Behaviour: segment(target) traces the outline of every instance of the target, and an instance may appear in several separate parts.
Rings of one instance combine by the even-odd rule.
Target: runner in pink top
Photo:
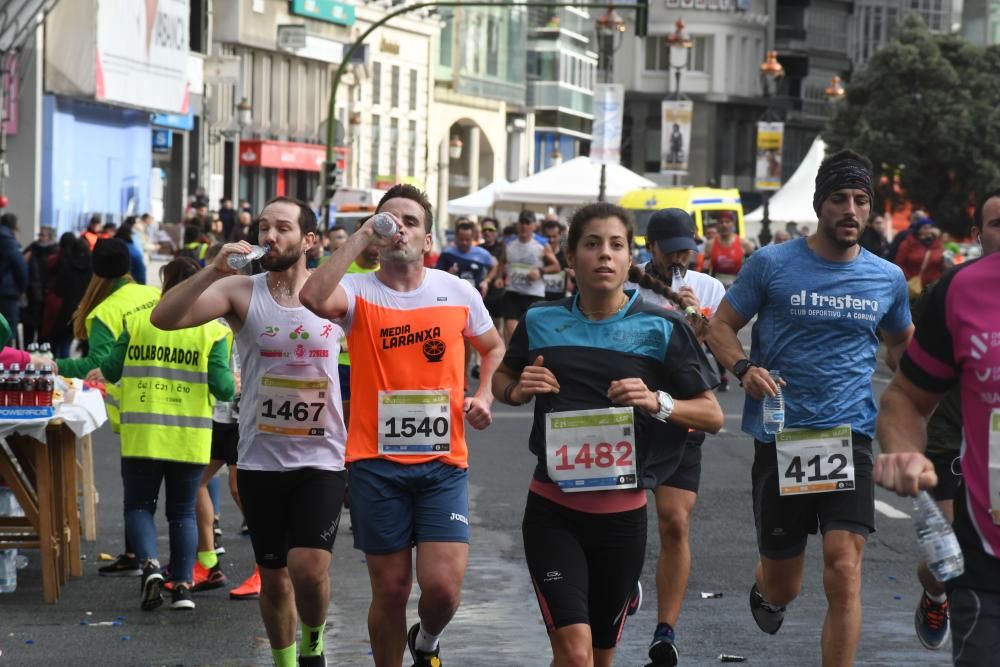
[[[875,479],[881,485],[907,497],[937,484],[933,464],[922,454],[926,444],[925,423],[944,391],[960,382],[964,436],[961,458],[963,482],[955,501],[955,531],[964,555],[965,573],[948,582],[954,665],[993,665],[1000,650],[1000,290],[1000,197],[1000,189],[988,194],[977,207],[974,233],[982,245],[984,257],[945,275],[927,296],[929,300],[896,375],[882,397],[877,430],[883,453],[876,462]]]

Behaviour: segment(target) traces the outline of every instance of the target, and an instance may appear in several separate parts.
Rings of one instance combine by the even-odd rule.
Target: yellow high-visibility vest
[[[151,310],[146,309],[127,318],[126,325],[130,337],[122,372],[121,430],[122,456],[147,458],[207,465],[211,452],[213,399],[208,386],[209,357],[213,347],[221,340],[227,340],[227,348],[231,347],[232,331],[216,321],[195,327],[173,331],[162,331],[150,323]]]

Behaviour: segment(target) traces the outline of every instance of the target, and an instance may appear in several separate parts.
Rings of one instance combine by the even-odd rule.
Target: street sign
[[[693,102],[689,100],[663,100],[661,110],[661,163],[660,172],[664,174],[688,174],[688,169],[692,119],[693,111]]]
[[[277,27],[277,45],[279,49],[288,50],[296,50],[305,48],[307,39],[307,30],[305,25],[291,24],[279,24]]]
[[[755,182],[755,189],[765,191],[775,191],[781,188],[783,134],[783,122],[758,122],[757,131]]]
[[[218,55],[206,57],[204,61],[204,82],[211,84],[238,84],[240,80],[240,60],[239,56],[229,55]]]
[[[592,140],[590,154],[590,162],[608,164],[620,164],[621,136],[622,132],[624,100],[624,86],[620,84],[598,84],[594,86],[593,101]]]

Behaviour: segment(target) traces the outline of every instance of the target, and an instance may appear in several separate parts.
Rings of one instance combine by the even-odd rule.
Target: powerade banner
[[[755,183],[755,190],[774,191],[781,188],[783,132],[783,122],[758,122],[757,133]]]
[[[688,170],[693,102],[689,100],[664,100],[662,104],[661,153],[661,161],[660,172],[666,174],[687,174]]]

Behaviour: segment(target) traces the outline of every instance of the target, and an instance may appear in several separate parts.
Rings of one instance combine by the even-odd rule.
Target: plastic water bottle
[[[227,257],[227,262],[230,267],[237,270],[241,269],[248,265],[249,263],[262,257],[271,249],[269,245],[262,246],[252,245],[250,253],[244,254],[232,254]]]
[[[779,433],[783,430],[785,421],[785,412],[783,396],[780,381],[780,372],[771,370],[770,373],[772,379],[777,386],[777,391],[774,397],[765,397],[762,402],[762,411],[763,429],[765,433],[771,434],[775,434]]]
[[[681,268],[677,266],[672,266],[672,277],[671,290],[674,292],[678,292],[686,285],[682,273]]]
[[[0,593],[11,593],[16,590],[17,582],[17,549],[0,549]],[[0,487],[0,516],[18,516],[14,511],[14,505],[20,512],[20,508],[9,487]]]
[[[943,582],[961,575],[964,571],[964,558],[956,537],[951,526],[931,497],[926,491],[921,491],[914,500],[914,523],[918,541],[929,569],[937,580]]]
[[[398,227],[394,218],[390,215],[386,213],[379,213],[373,216],[372,223],[373,230],[380,236],[384,238],[390,238],[398,232]]]

